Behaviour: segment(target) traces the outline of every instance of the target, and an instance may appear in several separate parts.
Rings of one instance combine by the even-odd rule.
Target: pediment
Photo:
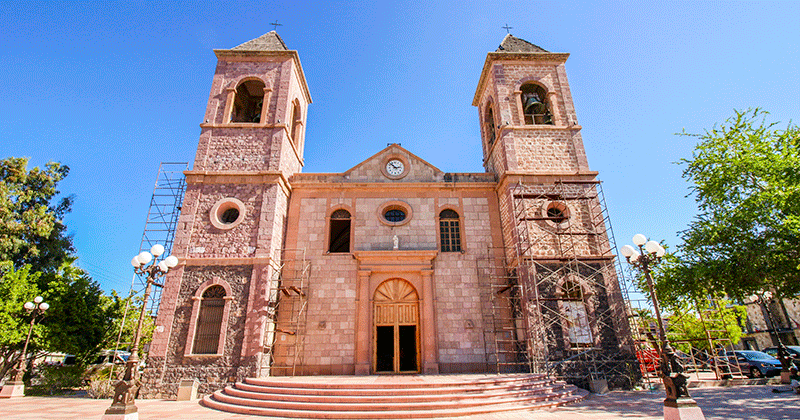
[[[439,169],[400,146],[396,144],[391,144],[384,149],[343,173],[344,178],[352,182],[441,182],[445,174]],[[392,161],[398,161],[402,164],[403,172],[398,175],[390,173],[387,169],[387,164]]]

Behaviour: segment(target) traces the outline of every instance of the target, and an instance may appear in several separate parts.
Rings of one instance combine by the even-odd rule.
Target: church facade
[[[552,53],[510,35],[487,57],[472,104],[478,108],[482,131],[474,145],[483,149],[485,173],[448,173],[394,143],[342,173],[302,173],[306,118],[311,99],[297,51],[290,51],[274,31],[229,50],[215,50],[218,60],[193,168],[186,172],[187,187],[172,252],[182,263],[166,277],[144,377],[146,395],[173,396],[181,379],[199,379],[202,393],[215,390],[232,381],[272,375],[351,375],[545,371],[581,383],[581,378],[600,377],[621,386],[635,359],[596,174],[589,169],[564,67],[568,54]]]

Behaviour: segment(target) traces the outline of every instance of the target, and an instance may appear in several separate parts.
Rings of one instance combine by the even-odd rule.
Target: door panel
[[[411,372],[419,372],[419,305],[417,292],[409,282],[401,279],[392,279],[381,283],[376,290],[374,297],[373,323],[374,327],[373,364],[374,372],[388,373]]]

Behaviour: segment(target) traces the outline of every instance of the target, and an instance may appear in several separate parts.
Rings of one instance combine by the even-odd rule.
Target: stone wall
[[[211,266],[209,267],[192,267],[185,269],[180,288],[180,292],[171,326],[167,351],[164,357],[149,357],[143,377],[144,386],[141,392],[147,398],[169,398],[176,395],[178,386],[182,379],[199,379],[201,393],[209,393],[234,380],[242,380],[245,375],[240,374],[240,367],[248,365],[254,361],[242,359],[242,345],[244,341],[244,327],[252,268],[241,266]],[[232,300],[228,319],[223,320],[223,326],[226,330],[226,338],[221,355],[201,355],[185,356],[186,349],[193,344],[187,342],[190,322],[193,312],[193,297],[203,283],[215,279],[227,282],[231,289]]]

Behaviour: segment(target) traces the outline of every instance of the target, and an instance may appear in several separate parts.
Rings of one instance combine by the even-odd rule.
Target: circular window
[[[383,204],[378,210],[377,215],[380,221],[385,224],[391,226],[397,226],[405,224],[412,218],[412,211],[406,202],[399,201],[391,201]]]
[[[547,207],[545,213],[548,222],[559,224],[566,222],[569,217],[569,212],[568,208],[564,203],[556,202],[551,202]]]
[[[405,220],[406,216],[405,212],[399,209],[391,209],[384,212],[384,217],[387,221],[392,222],[400,222]]]
[[[219,229],[232,229],[243,221],[245,217],[245,208],[244,203],[237,199],[233,198],[224,198],[216,203],[210,211],[210,220],[213,226]]]

